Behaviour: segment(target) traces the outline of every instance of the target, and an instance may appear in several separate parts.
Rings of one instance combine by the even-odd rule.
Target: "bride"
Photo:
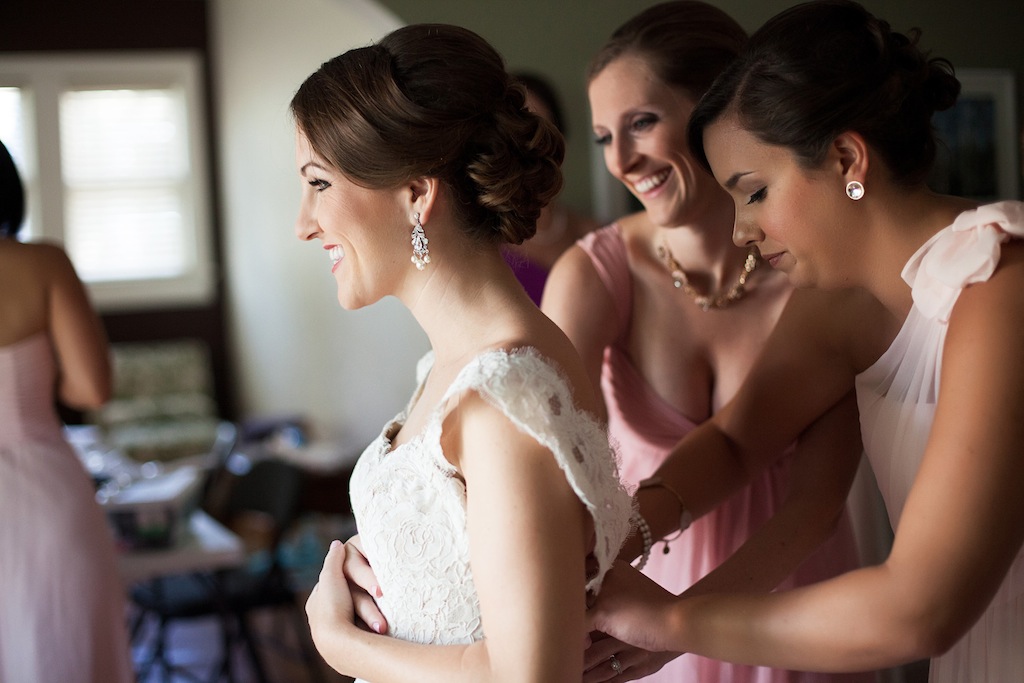
[[[432,350],[418,365],[418,387],[405,410],[387,425],[360,458],[350,484],[360,540],[333,543],[306,607],[314,642],[326,661],[341,673],[372,681],[568,681],[582,678],[587,592],[596,593],[629,528],[630,500],[620,483],[604,425],[595,419],[598,400],[572,344],[531,301],[502,258],[500,245],[530,238],[540,209],[560,190],[563,143],[555,129],[525,109],[524,91],[506,72],[501,57],[477,35],[452,25],[416,25],[399,29],[372,46],[351,50],[325,63],[302,84],[291,104],[297,128],[296,163],[304,187],[296,229],[299,239],[321,241],[343,308],[356,309],[393,295],[407,307],[428,336]],[[365,552],[378,577],[376,594],[387,623],[359,627],[343,569],[346,555]]]

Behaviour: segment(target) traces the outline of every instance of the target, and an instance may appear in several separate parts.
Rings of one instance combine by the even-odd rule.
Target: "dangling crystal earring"
[[[429,240],[426,238],[419,213],[414,213],[415,224],[412,231],[411,240],[413,251],[411,261],[417,269],[422,271],[430,261],[428,245]]]
[[[846,193],[850,199],[857,201],[864,197],[865,193],[865,188],[861,182],[854,180],[846,184]]]

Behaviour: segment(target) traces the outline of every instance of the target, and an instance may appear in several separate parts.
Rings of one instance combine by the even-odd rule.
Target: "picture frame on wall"
[[[952,109],[934,114],[933,121],[939,140],[935,164],[929,180],[930,187],[937,192],[967,197],[984,202],[1019,198],[1020,168],[1019,164],[1020,142],[1016,125],[1016,80],[1014,71],[1006,69],[957,69],[956,74],[962,85],[960,97]]]

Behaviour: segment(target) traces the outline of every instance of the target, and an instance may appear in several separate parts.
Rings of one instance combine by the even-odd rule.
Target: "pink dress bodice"
[[[10,443],[27,440],[34,440],[49,443],[63,443],[60,421],[55,413],[53,399],[53,389],[56,376],[51,348],[47,335],[38,333],[5,347],[0,347],[0,443]]]
[[[697,425],[694,421],[679,412],[659,395],[633,363],[627,346],[632,320],[632,281],[625,245],[617,223],[588,234],[576,243],[588,253],[616,307],[619,335],[613,344],[605,348],[601,387],[608,412],[609,434],[620,450],[620,473],[630,490],[656,470],[676,444]],[[664,554],[662,544],[657,542],[644,572],[671,592],[679,594],[723,562],[778,510],[785,498],[791,458],[786,455],[749,484],[711,512],[694,521],[690,528],[670,545],[670,553]],[[694,683],[706,681],[729,681],[735,683],[759,683],[851,681],[855,678],[799,673],[732,664],[686,654],[667,664],[661,671],[642,680],[652,683]],[[779,587],[786,588],[820,581],[856,567],[858,563],[852,531],[848,519],[843,519],[835,535]]]

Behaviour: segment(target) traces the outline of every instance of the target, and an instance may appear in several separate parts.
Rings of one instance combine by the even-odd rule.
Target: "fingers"
[[[607,662],[612,654],[615,654],[629,647],[615,638],[607,637],[601,639],[594,639],[591,645],[586,650],[584,654],[584,670],[598,667],[602,664]],[[594,633],[591,638],[596,638],[600,634]]]
[[[617,681],[630,680],[624,677],[628,672],[624,662],[616,656],[608,656],[589,669],[585,670],[583,678],[583,683],[603,683],[607,681]]]
[[[375,601],[382,593],[379,584],[370,564],[362,552],[359,539],[357,535],[346,543],[347,553],[343,568],[344,574],[349,584],[356,616],[372,630],[378,633],[386,633],[388,628],[387,622]]]
[[[595,647],[591,647],[587,654],[583,683],[602,683],[608,681],[619,683],[643,678],[659,671],[668,662],[677,657],[679,653],[652,653],[628,646],[610,638],[600,642],[604,647],[601,651],[608,653],[599,657]],[[616,651],[608,652],[609,648]]]
[[[602,669],[597,668],[584,672],[582,683],[604,683],[608,681],[611,681],[617,677],[617,674],[606,664]]]
[[[372,568],[362,551],[357,536],[348,541],[345,545],[348,550],[344,570],[345,575],[349,583],[367,593],[376,597],[381,595],[380,588]]]
[[[345,555],[345,549],[339,541],[332,541],[319,574],[318,581],[311,591],[306,601],[305,607],[307,615],[312,623],[318,612],[325,604],[330,605],[334,596],[334,586],[337,581],[337,577],[343,576],[342,571]]]
[[[340,541],[334,540],[330,545],[329,549],[320,572],[320,583],[324,583],[326,578],[329,584],[330,579],[340,576],[344,576],[344,566],[346,554],[345,547]]]
[[[315,584],[307,597],[305,604],[305,611],[308,618],[312,616],[312,610],[315,609],[315,604],[319,597],[318,591],[319,583]]]

